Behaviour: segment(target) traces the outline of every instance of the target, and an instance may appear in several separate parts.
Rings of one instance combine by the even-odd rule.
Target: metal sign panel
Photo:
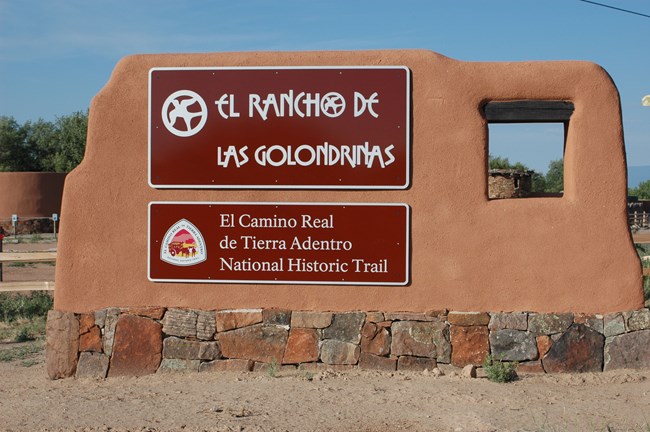
[[[230,203],[152,202],[149,207],[149,280],[156,282],[188,282],[359,285],[406,285],[409,281],[409,207],[405,204],[315,203]]]
[[[410,70],[404,66],[360,67],[160,68],[151,68],[149,80],[149,184],[156,188],[247,188],[407,189],[410,179]]]

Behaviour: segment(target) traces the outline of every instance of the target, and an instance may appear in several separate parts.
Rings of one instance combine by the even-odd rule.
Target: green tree
[[[54,124],[41,119],[33,123],[27,121],[23,127],[25,130],[25,146],[28,150],[31,158],[34,162],[31,169],[23,169],[26,171],[53,171],[52,158],[58,143],[58,132]]]
[[[80,111],[67,116],[57,118],[56,125],[58,132],[58,140],[57,145],[52,157],[53,160],[51,170],[57,172],[69,172],[79,164],[83,158],[85,150],[88,121],[88,114]]]
[[[26,142],[26,138],[28,131],[28,127],[22,126],[12,117],[0,116],[0,171],[36,171],[40,170],[38,158],[34,151]]]
[[[488,159],[488,163],[489,169],[513,169],[511,163],[510,165],[509,159],[504,157],[498,156],[494,156],[490,154],[489,153]]]
[[[508,158],[506,158],[499,156],[494,156],[491,154],[489,154],[488,159],[488,167],[490,170],[495,169],[507,169],[510,165]]]
[[[43,171],[68,172],[78,165],[83,157],[85,149],[88,119],[87,112],[75,112],[75,113],[57,118],[54,123],[40,119],[35,122],[28,121],[24,125],[20,125],[13,117],[0,116],[0,171]]]
[[[635,188],[630,188],[629,190],[629,194],[632,195],[636,196],[640,199],[646,200],[650,199],[650,179],[639,184],[639,186]]]
[[[546,186],[545,187],[546,192],[557,193],[564,191],[564,166],[563,159],[550,161],[548,170],[545,177]]]
[[[540,173],[534,172],[533,171],[532,180],[532,192],[546,192],[546,180],[544,175]]]
[[[520,162],[515,162],[514,164],[510,163],[509,159],[504,157],[498,156],[494,156],[489,153],[488,160],[489,169],[509,169],[523,171],[532,171],[528,167]]]

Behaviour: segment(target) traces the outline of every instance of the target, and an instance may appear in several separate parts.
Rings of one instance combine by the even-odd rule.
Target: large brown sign
[[[221,282],[330,284],[351,285],[406,285],[409,280],[409,208],[406,204],[240,203],[179,203],[155,202],[149,206],[149,279],[158,282]]]
[[[199,68],[153,68],[149,73],[149,184],[157,188],[301,188],[346,189],[406,189],[410,184],[410,70],[401,66],[373,67],[311,67]]]

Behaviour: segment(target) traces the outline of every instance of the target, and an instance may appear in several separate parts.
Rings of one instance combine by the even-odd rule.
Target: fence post
[[[16,214],[12,214],[13,235],[14,239],[16,236],[16,227],[18,220],[18,215]]]
[[[54,238],[56,241],[57,235],[56,226],[58,219],[58,215],[59,214],[55,213],[53,215],[52,213],[53,226],[53,230]]]

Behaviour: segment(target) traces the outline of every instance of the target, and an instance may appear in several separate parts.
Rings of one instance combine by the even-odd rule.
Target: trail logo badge
[[[180,90],[173,93],[167,98],[163,104],[161,113],[163,122],[169,132],[179,137],[189,137],[198,133],[204,126],[207,120],[208,114],[207,106],[204,100],[196,93],[189,90]]]
[[[207,253],[204,239],[198,228],[186,219],[181,219],[168,229],[163,239],[160,254],[160,259],[167,263],[178,266],[191,266],[201,263],[207,259]]]

